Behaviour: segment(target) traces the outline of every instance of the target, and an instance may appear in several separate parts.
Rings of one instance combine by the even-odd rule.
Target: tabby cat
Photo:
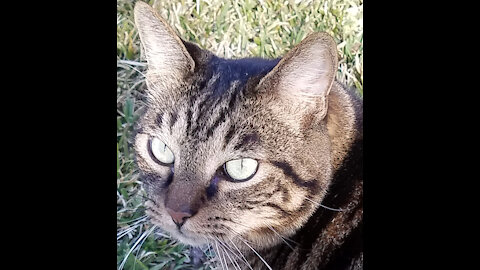
[[[222,268],[237,269],[361,269],[363,265],[362,236],[363,213],[362,200],[363,168],[362,141],[362,100],[334,79],[338,67],[336,45],[332,38],[324,33],[312,33],[282,58],[274,60],[255,58],[233,60],[221,58],[177,36],[174,31],[148,4],[138,1],[134,8],[135,21],[148,64],[148,71],[146,76],[148,105],[139,123],[139,129],[135,139],[136,158],[149,199],[146,203],[147,213],[153,222],[183,243],[196,247],[209,244],[218,251]]]

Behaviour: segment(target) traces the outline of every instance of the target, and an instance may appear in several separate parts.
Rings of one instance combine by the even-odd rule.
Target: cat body
[[[192,43],[181,40],[159,15],[144,2],[136,2],[135,19],[148,63],[147,82],[147,109],[141,119],[135,141],[136,158],[149,199],[146,204],[147,211],[153,222],[182,242],[194,246],[210,244],[223,256],[222,265],[227,268],[256,269],[359,269],[363,266],[362,239],[362,165],[362,102],[355,93],[336,81],[337,57],[335,42],[327,35],[320,32],[310,35],[281,59],[267,59],[253,58],[233,60],[220,58]]]

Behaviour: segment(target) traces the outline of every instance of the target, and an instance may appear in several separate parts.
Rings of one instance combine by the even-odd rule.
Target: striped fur
[[[147,77],[147,108],[139,123],[140,129],[135,139],[136,158],[149,199],[146,206],[153,222],[184,243],[197,246],[213,242],[228,245],[225,250],[237,248],[249,261],[244,262],[237,252],[232,252],[232,263],[225,262],[232,270],[236,264],[243,269],[268,269],[267,264],[273,269],[359,269],[363,264],[361,241],[362,215],[362,101],[352,92],[333,79],[337,65],[335,45],[327,35],[318,33],[306,38],[282,59],[271,60],[255,58],[234,60],[220,58],[174,35],[174,31],[146,3],[138,2],[135,8],[135,18],[149,65]],[[256,159],[259,164],[256,174],[248,181],[232,182],[223,170],[223,165],[230,160],[245,157]],[[149,148],[149,141],[154,137],[160,138],[175,154],[175,162],[170,166],[164,166],[155,161]],[[175,224],[165,208],[166,200],[178,206],[191,208],[193,215],[186,220],[181,228]],[[340,209],[322,208],[319,204]],[[161,60],[172,62],[164,65]]]

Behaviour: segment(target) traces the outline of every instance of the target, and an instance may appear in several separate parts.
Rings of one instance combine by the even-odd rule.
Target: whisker
[[[120,232],[117,233],[117,240],[118,240],[127,234],[137,229],[137,227],[141,226],[139,223],[138,225],[132,226],[129,227]]]
[[[273,229],[270,225],[266,224],[269,228],[271,230],[280,238],[285,242],[285,240],[287,240],[293,243],[298,245],[299,243],[285,236],[283,236]],[[245,227],[253,230],[254,229],[250,227],[241,223],[231,220],[230,220],[231,222]],[[286,244],[290,246],[287,242]]]
[[[223,246],[221,241],[219,240],[220,245],[221,243],[220,247],[223,251],[225,255],[228,255],[226,256],[230,259],[229,260],[234,268],[236,269],[240,269],[238,265],[239,264],[235,265],[234,261],[236,260],[232,260],[232,259],[228,253]],[[228,268],[228,263],[227,266]]]
[[[257,251],[246,242],[246,240],[244,240],[239,234],[238,237],[239,235],[239,240],[240,240],[252,250],[262,261],[267,267],[269,270],[273,270],[272,269],[269,265]]]
[[[143,239],[148,237],[154,230],[156,227],[154,224],[149,230],[142,233],[138,238],[132,247],[127,253],[124,258],[118,269],[119,270],[123,269],[124,266],[128,258],[132,252],[133,251],[137,248],[137,246]]]
[[[139,220],[133,224],[128,226],[125,228],[120,229],[117,233],[117,240],[118,240],[127,234],[135,230],[139,227],[144,224],[144,222],[148,220],[150,218],[148,217],[144,217],[143,219]]]
[[[207,258],[211,258],[209,259],[213,258],[212,252],[210,248],[211,247],[211,243],[209,242],[208,238],[205,238],[207,242],[207,246],[208,252]]]
[[[226,252],[222,251],[222,247],[220,244],[219,248],[219,252],[220,250],[223,259],[225,263],[226,268],[227,270],[229,269],[228,265],[228,261],[227,263],[225,256],[225,253]]]
[[[213,250],[214,253],[212,253],[212,257],[210,258],[212,258],[214,263],[215,263],[215,267],[218,268],[218,259],[217,254],[218,252],[212,242],[211,246]]]
[[[172,239],[170,235],[165,234],[159,231],[155,232],[155,235],[168,239]]]
[[[221,258],[220,252],[219,250],[217,241],[215,241],[216,249],[217,256],[216,256],[220,262],[220,263],[222,267],[222,269],[226,269],[225,268],[223,264],[223,262]]]
[[[222,246],[232,253],[232,255],[233,255],[238,259],[242,260],[226,243],[222,241],[217,237],[215,235],[215,237],[221,245]],[[240,270],[240,267],[236,262],[236,260],[234,260],[235,264],[237,264]],[[228,254],[227,252],[227,256],[229,256]]]
[[[126,221],[120,222],[117,221],[117,224],[128,224],[128,223],[136,221],[134,224],[138,222],[140,222],[141,219],[148,219],[148,216],[146,215],[142,215],[144,216],[141,216],[137,218],[130,221]],[[145,221],[143,220],[141,220],[143,221]]]
[[[252,230],[254,230],[254,228],[250,227],[251,226],[245,225],[243,224],[233,220],[229,220],[229,221],[238,225],[240,225]]]
[[[140,251],[142,246],[146,240],[149,236],[150,235],[151,235],[156,228],[156,227],[154,224],[151,229],[151,230],[146,232],[147,234],[142,241],[138,247],[137,250],[135,257],[138,258],[138,255]],[[134,269],[135,269],[136,264],[137,260],[134,260],[133,270]]]
[[[233,241],[230,238],[228,239],[239,253],[240,255],[243,259],[242,261],[249,267],[249,269],[253,270],[253,268],[251,266],[248,261],[243,254],[238,248]]]
[[[282,236],[277,232],[269,225],[266,226],[279,237],[286,245],[290,247],[293,252],[294,250],[294,248],[285,240],[283,236]],[[295,241],[289,240],[293,242]],[[296,244],[298,244],[297,242]]]
[[[349,210],[350,209],[342,209],[332,208],[324,205],[318,202],[314,201],[309,198],[305,196],[301,196],[303,197],[307,200],[319,206],[329,210],[341,212]]]

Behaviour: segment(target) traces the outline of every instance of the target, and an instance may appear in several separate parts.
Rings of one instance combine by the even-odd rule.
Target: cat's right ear
[[[160,80],[162,84],[168,87],[175,87],[188,74],[194,71],[195,63],[182,41],[168,24],[154,9],[144,2],[139,1],[135,4],[134,13],[134,18],[138,31],[142,45],[144,49],[148,65],[148,76],[154,76],[155,80]]]
[[[337,59],[336,44],[332,37],[325,33],[313,33],[306,38],[291,50],[286,55],[260,82],[258,86],[259,93],[265,93],[276,97],[276,101],[273,105],[275,110],[295,120],[308,113],[314,113],[319,120],[323,119],[327,112],[328,106],[328,96],[334,80],[338,64]]]

